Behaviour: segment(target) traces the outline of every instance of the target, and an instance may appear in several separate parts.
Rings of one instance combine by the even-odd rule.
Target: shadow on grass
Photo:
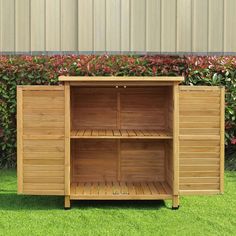
[[[30,196],[18,195],[15,193],[5,193],[1,191],[0,194],[0,210],[14,211],[39,210],[64,210],[64,196],[59,197],[51,196]],[[130,209],[143,210],[150,209],[157,210],[162,208],[166,208],[165,202],[161,200],[153,200],[149,201],[145,200],[140,200],[130,201],[126,200],[124,201],[120,200],[116,201],[112,200],[93,200],[89,201],[85,200],[77,200],[75,201],[71,201],[71,205],[72,209],[71,210],[77,209],[78,210],[87,210],[93,208],[107,210],[119,208],[122,209]]]

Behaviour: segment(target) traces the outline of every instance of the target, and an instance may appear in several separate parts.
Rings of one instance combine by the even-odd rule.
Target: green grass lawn
[[[31,235],[51,235],[123,235],[127,236],[132,235],[196,235],[200,236],[204,235],[236,235],[236,172],[227,172],[225,176],[225,194],[216,196],[181,197],[181,205],[180,209],[175,211],[171,210],[171,201],[153,201],[81,201],[72,202],[72,209],[68,211],[63,210],[63,197],[19,196],[16,193],[16,172],[12,170],[0,170],[0,235],[22,235],[26,236]]]

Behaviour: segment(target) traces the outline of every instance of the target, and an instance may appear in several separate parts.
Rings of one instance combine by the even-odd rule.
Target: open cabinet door
[[[41,195],[64,195],[65,191],[64,165],[65,159],[65,140],[64,136],[65,130],[65,105],[64,86],[18,86],[17,91],[17,157],[18,191],[19,194]]]
[[[180,111],[179,118],[179,133],[180,137],[179,148],[180,156],[179,160],[180,164],[179,173],[179,185],[180,195],[195,194],[193,195],[204,194],[212,194],[223,193],[224,177],[224,115],[225,95],[224,88],[218,87],[212,87],[200,86],[196,87],[188,86],[180,86],[179,101],[180,101],[179,106]]]

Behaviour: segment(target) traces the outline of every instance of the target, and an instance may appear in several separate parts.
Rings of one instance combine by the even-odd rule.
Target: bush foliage
[[[109,55],[97,56],[92,55],[84,56],[72,56],[12,56],[4,56],[0,57],[0,150],[0,166],[5,167],[10,167],[15,165],[16,161],[16,85],[53,85],[58,84],[58,76],[63,75],[90,76],[165,76],[171,76],[184,75],[186,79],[185,78],[184,85],[221,85],[226,86],[226,145],[227,153],[235,153],[236,137],[236,57],[193,57],[159,56],[107,56]],[[233,159],[231,154],[231,167],[236,167],[236,155]]]

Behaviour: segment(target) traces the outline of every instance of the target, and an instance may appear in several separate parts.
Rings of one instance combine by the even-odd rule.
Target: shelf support
[[[65,82],[64,86],[65,104],[65,144],[65,195],[68,196],[70,195],[70,121],[71,123],[70,116],[70,84],[69,82]]]
[[[178,83],[174,83],[173,88],[173,196],[173,202],[176,202],[176,196],[180,195],[179,194],[179,88]]]

